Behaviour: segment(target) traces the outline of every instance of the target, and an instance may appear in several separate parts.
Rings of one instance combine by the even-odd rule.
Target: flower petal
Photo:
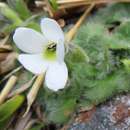
[[[58,62],[54,62],[56,63],[51,64],[48,69],[46,73],[45,79],[45,83],[48,88],[52,90],[56,91],[65,87],[68,77],[68,72],[66,64],[64,62],[60,63]]]
[[[65,51],[64,44],[61,40],[59,43],[57,43],[56,53],[57,57],[57,59],[59,62],[63,62],[64,60]]]
[[[14,34],[13,39],[18,48],[25,52],[30,53],[38,53],[42,52],[44,44],[46,43],[47,45],[48,41],[43,37],[45,36],[43,36],[39,33],[32,29],[27,28],[23,27],[18,27],[20,28],[17,28]]]
[[[63,43],[64,41],[64,34],[62,30],[56,21],[52,19],[48,18],[43,18],[41,21],[41,29],[44,35],[47,39],[52,41],[58,43],[58,40],[61,39],[62,39]]]
[[[19,62],[24,66],[24,68],[35,74],[38,74],[45,73],[48,66],[48,62],[44,60],[43,59],[41,55],[39,54],[20,54],[18,58]]]

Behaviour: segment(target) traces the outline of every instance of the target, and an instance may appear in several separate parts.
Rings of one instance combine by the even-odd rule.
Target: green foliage
[[[57,10],[58,8],[57,0],[49,0],[49,1],[51,5],[54,10]]]
[[[40,31],[40,27],[39,24],[36,23],[35,18],[36,16],[35,17],[30,15],[31,15],[25,4],[22,4],[22,1],[21,0],[16,0],[16,2],[15,3],[16,5],[9,4],[12,5],[11,7],[4,3],[0,2],[0,14],[2,16],[3,22],[1,23],[0,24],[2,24],[2,29],[0,30],[0,32],[6,33],[5,34],[11,33],[12,31],[14,31],[16,28],[20,26],[26,26],[27,27],[35,29],[35,30]],[[23,13],[20,13],[24,11],[24,14]],[[15,6],[15,7],[12,7],[12,6]],[[17,7],[16,9],[15,7]],[[11,3],[11,1],[10,2]],[[18,10],[16,11],[16,10]],[[38,16],[38,15],[37,15]],[[34,17],[34,18],[33,18]]]
[[[129,27],[130,23],[130,19],[127,19],[121,22],[123,23],[119,24],[121,25],[117,27],[114,32],[117,34],[118,34],[118,37],[121,41],[121,39],[129,41],[127,40],[130,40],[129,33],[130,35],[130,25]]]
[[[7,0],[8,3],[11,8],[16,11],[21,19],[25,20],[29,17],[31,16],[31,12],[29,11],[25,2],[23,1],[25,0]]]
[[[69,51],[66,56],[65,60],[67,61],[65,62],[69,62],[68,65],[69,66],[73,65],[73,63],[79,63],[88,62],[89,60],[89,58],[82,48],[76,45],[70,44],[68,48],[69,50],[67,51]]]
[[[89,101],[96,105],[104,101],[106,101],[106,99],[108,99],[117,93],[122,92],[122,91],[127,92],[129,89],[130,91],[130,86],[129,88],[130,83],[129,79],[130,75],[128,74],[123,70],[119,70],[115,72],[110,75],[109,75],[105,78],[101,80],[96,80],[90,84],[88,84],[92,87],[91,88],[86,90],[86,93],[85,91],[84,96],[85,100]]]
[[[17,24],[15,25],[20,24],[21,24],[22,21],[21,20],[18,16],[16,12],[12,10],[9,6],[4,3],[0,3],[0,13],[5,17],[10,20],[12,20],[10,21]]]
[[[58,100],[57,99],[58,103],[54,103],[57,101],[55,100],[53,101],[52,99],[51,102],[48,103],[46,109],[47,109],[47,113],[46,117],[47,117],[49,122],[62,123],[66,122],[70,117],[70,116],[73,112],[76,104],[75,99],[67,99],[69,100],[65,99],[67,100],[63,99],[64,100],[60,99],[62,100]]]
[[[89,19],[88,23],[82,26],[77,35],[74,41],[76,44],[80,45],[84,49],[87,54],[89,58],[89,64],[90,68],[93,68],[95,74],[91,75],[90,74],[89,80],[87,76],[86,82],[87,86],[82,96],[81,103],[80,105],[85,104],[85,102],[88,102],[89,106],[92,102],[92,104],[96,105],[105,101],[114,95],[121,92],[126,92],[130,90],[130,86],[129,77],[130,79],[129,70],[130,47],[129,34],[130,36],[129,20],[128,18],[130,17],[129,12],[130,8],[129,4],[112,4],[114,5],[110,5],[106,8],[101,9],[96,15]],[[115,22],[119,21],[120,23],[119,25]],[[110,27],[112,27],[112,30],[110,30]],[[88,65],[87,63],[86,68],[86,70]]]
[[[14,112],[21,106],[25,98],[25,97],[21,95],[18,95],[14,97],[6,102],[0,106],[0,129],[3,130],[5,128],[6,124],[11,117]]]
[[[30,129],[28,130],[40,130],[45,126],[42,124],[38,124],[34,126]]]
[[[130,59],[122,59],[121,62],[123,63],[124,67],[129,74],[130,72]]]
[[[130,18],[130,13],[129,15],[130,9],[130,4],[128,3],[114,3],[116,4],[111,4],[106,7],[105,7],[101,9],[96,13],[92,19],[92,21],[95,21],[103,24],[108,26],[112,26],[115,22],[121,22],[129,18]]]

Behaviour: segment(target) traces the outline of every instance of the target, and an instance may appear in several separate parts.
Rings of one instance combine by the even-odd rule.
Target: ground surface
[[[111,101],[107,101],[106,103],[101,105],[97,107],[93,113],[92,115],[91,113],[91,118],[89,120],[87,119],[83,121],[80,122],[80,123],[76,121],[73,124],[69,129],[70,130],[130,130],[130,95],[124,96],[123,94],[121,97],[121,95],[117,97],[116,97]],[[83,119],[83,117],[81,117],[79,118]]]

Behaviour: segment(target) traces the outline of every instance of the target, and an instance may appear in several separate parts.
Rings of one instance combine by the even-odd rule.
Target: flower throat
[[[45,50],[43,50],[43,57],[47,59],[48,60],[56,60],[56,43],[52,42],[48,43],[48,44],[45,48]]]

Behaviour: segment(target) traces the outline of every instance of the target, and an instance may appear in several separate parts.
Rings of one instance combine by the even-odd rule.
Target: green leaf
[[[118,37],[121,41],[121,39],[128,40],[126,41],[130,40],[130,36],[129,38],[130,34],[130,25],[129,27],[130,23],[130,19],[127,19],[121,22],[123,23],[115,29],[114,33],[116,34],[117,32],[118,35]]]
[[[18,95],[10,99],[0,106],[0,129],[4,129],[5,126],[8,121],[13,114],[22,104],[25,98],[25,97],[21,95]]]
[[[68,61],[69,58],[69,62],[77,63],[88,62],[89,62],[89,58],[83,49],[79,46],[74,44],[70,44],[68,47],[69,51],[68,49],[69,52],[67,54],[65,58],[66,62]]]
[[[19,17],[16,12],[11,9],[7,4],[0,2],[0,13],[5,19],[6,17],[6,20],[3,25],[0,31],[1,32],[5,34],[11,33],[14,29],[22,23],[22,21]]]
[[[3,29],[2,27],[2,31],[0,31],[6,34],[10,33],[18,27],[20,26],[24,26],[35,29],[36,30],[40,32],[40,25],[39,25],[34,21],[35,20],[31,18],[34,16],[30,17],[29,16],[31,15],[25,17],[24,21],[26,19],[23,23],[23,21],[15,11],[6,4],[1,2],[0,5],[0,11],[1,15],[3,15],[8,21],[6,27],[5,25]],[[22,14],[22,13],[23,12],[19,13]],[[31,19],[30,21],[28,19],[29,19]],[[26,21],[29,21],[30,22],[28,22]],[[19,1],[20,3],[20,0]],[[27,19],[28,18],[27,20],[26,17]]]
[[[24,0],[8,0],[8,3],[11,8],[15,11],[16,11],[19,16],[22,20],[24,20],[30,17],[31,15],[31,13],[27,7],[27,6]]]
[[[0,12],[1,14],[12,22],[16,24],[16,26],[22,23],[22,20],[18,17],[17,13],[10,8],[7,4],[0,2]]]
[[[41,30],[40,25],[35,22],[31,21],[27,24],[26,23],[26,27],[28,27],[40,32],[41,32]]]
[[[96,105],[105,101],[114,95],[121,92],[128,92],[130,89],[130,79],[129,81],[130,75],[128,74],[122,69],[123,70],[119,70],[110,75],[105,78],[106,79],[92,81],[90,85],[91,85],[91,88],[87,89],[86,92],[85,92],[83,97],[84,97],[87,102],[87,100],[89,101],[95,105]]]
[[[42,124],[38,124],[34,126],[30,129],[28,130],[40,130],[45,126]]]
[[[124,64],[125,68],[129,73],[130,71],[130,59],[123,59],[122,62]]]
[[[49,0],[49,1],[51,5],[54,10],[57,10],[58,8],[57,0]]]
[[[105,38],[105,42],[104,43],[109,47],[107,48],[117,50],[124,49],[130,49],[130,41],[129,43],[128,39],[126,39],[123,37],[118,33],[114,34],[112,36],[104,37]]]
[[[51,104],[48,104],[47,109],[47,116],[46,114],[48,121],[55,123],[62,123],[60,124],[67,122],[65,121],[69,121],[68,120],[73,112],[74,112],[74,109],[76,104],[75,99],[66,99],[59,101],[56,103],[55,101],[49,102]]]

